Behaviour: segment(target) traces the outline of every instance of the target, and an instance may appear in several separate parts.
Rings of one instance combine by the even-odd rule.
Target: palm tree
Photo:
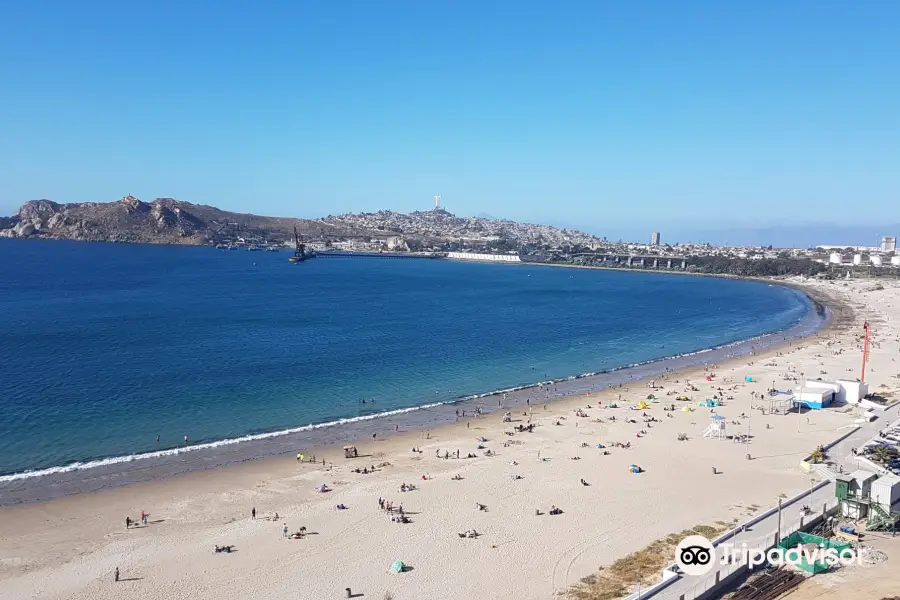
[[[886,463],[897,456],[897,450],[887,446],[877,446],[871,451],[872,458],[876,461],[883,464]]]

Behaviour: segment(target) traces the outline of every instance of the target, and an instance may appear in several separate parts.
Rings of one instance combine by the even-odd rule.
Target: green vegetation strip
[[[694,528],[671,534],[662,539],[655,541],[645,548],[621,558],[608,567],[600,567],[597,573],[586,577],[572,587],[566,594],[570,600],[614,600],[625,596],[634,591],[638,583],[643,587],[659,583],[661,570],[674,562],[675,548],[681,540],[690,535],[701,535],[712,540],[726,529],[720,526],[699,525]]]

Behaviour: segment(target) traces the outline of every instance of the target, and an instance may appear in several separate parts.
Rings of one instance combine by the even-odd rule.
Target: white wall
[[[451,259],[480,261],[491,262],[504,262],[517,263],[521,262],[519,255],[504,255],[484,254],[460,252],[449,252],[447,256]]]
[[[805,387],[814,391],[820,390],[828,390],[836,394],[840,393],[841,387],[838,383],[831,383],[822,381],[812,380],[805,380]]]
[[[852,404],[856,404],[868,394],[868,387],[865,383],[853,380],[836,380],[841,387],[836,396],[836,400],[840,402],[844,402]]]

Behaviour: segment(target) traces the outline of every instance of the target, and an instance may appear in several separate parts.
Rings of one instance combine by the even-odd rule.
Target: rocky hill
[[[490,242],[504,239],[517,247],[536,246],[560,247],[565,246],[590,246],[601,242],[600,238],[577,230],[563,229],[546,225],[523,223],[508,220],[477,217],[459,217],[441,209],[426,211],[419,211],[406,214],[387,211],[329,216],[323,219],[325,223],[419,238],[442,240],[463,240],[475,242]]]
[[[15,216],[0,219],[0,237],[45,238],[93,241],[188,244],[208,244],[240,238],[278,243],[292,240],[294,226],[308,240],[333,241],[352,238],[374,241],[398,236],[416,247],[437,247],[449,243],[500,250],[543,247],[588,246],[601,241],[596,237],[582,232],[554,227],[478,217],[458,217],[444,210],[436,210],[406,214],[389,211],[331,216],[321,219],[300,219],[269,217],[230,212],[206,205],[198,205],[166,198],[145,202],[129,195],[116,202],[60,204],[47,200],[35,200],[24,203]]]
[[[183,202],[168,198],[160,198],[148,203],[128,195],[118,202],[61,204],[46,200],[29,201],[23,204],[15,216],[0,219],[0,237],[34,237],[94,241],[188,244],[204,244],[240,237],[274,241],[286,241],[292,239],[294,225],[307,237],[359,235],[358,230],[313,220],[268,217],[224,211],[214,207]]]

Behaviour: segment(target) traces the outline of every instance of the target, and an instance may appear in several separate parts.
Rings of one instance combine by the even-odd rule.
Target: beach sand
[[[794,495],[812,482],[797,466],[804,455],[848,429],[854,418],[847,408],[781,415],[751,410],[750,392],[764,393],[774,383],[782,390],[796,385],[783,377],[851,378],[859,376],[862,321],[873,324],[875,342],[867,375],[871,391],[897,394],[900,309],[896,282],[852,281],[804,284],[833,298],[833,305],[852,307],[836,314],[836,325],[814,337],[708,368],[714,381],[706,382],[704,367],[655,379],[657,391],[645,380],[617,389],[530,407],[534,433],[504,434],[530,418],[517,408],[513,424],[501,422],[502,412],[425,432],[401,432],[383,440],[358,442],[361,458],[345,460],[339,447],[317,453],[318,464],[299,464],[291,457],[259,461],[127,487],[0,509],[0,598],[156,599],[345,598],[345,588],[374,599],[469,598],[548,599],[602,566],[669,533],[700,524],[733,523],[776,503],[780,494]],[[712,411],[696,406],[720,386],[733,398],[714,411],[726,417],[728,433],[753,433],[750,445],[701,437]],[[378,505],[379,497],[400,505],[412,522],[398,525]],[[148,525],[125,529],[126,515],[138,520],[142,510],[149,512]],[[652,392],[660,399],[645,411],[628,409]],[[436,453],[457,452],[478,454],[474,459],[438,459]],[[309,534],[299,541],[281,537],[284,524],[291,533],[305,527]],[[397,575],[388,570],[397,559],[412,568]],[[486,457],[477,447],[480,436],[496,455]],[[457,533],[473,529],[482,534],[476,539],[461,539]],[[235,553],[213,553],[215,545],[234,545]],[[669,391],[689,395],[693,402],[678,402]],[[374,466],[375,474],[356,474],[352,469]],[[631,448],[596,448],[630,441]],[[415,491],[399,492],[402,482],[417,486]],[[619,398],[619,408],[596,408]],[[562,509],[562,515],[547,515],[552,504]],[[630,464],[641,465],[643,474],[630,473]],[[678,411],[666,413],[662,406],[674,403]],[[687,379],[700,391],[685,392]],[[658,422],[642,423],[644,411]],[[334,491],[316,493],[322,483]],[[122,581],[112,581],[118,566]],[[580,407],[588,417],[574,416]]]

